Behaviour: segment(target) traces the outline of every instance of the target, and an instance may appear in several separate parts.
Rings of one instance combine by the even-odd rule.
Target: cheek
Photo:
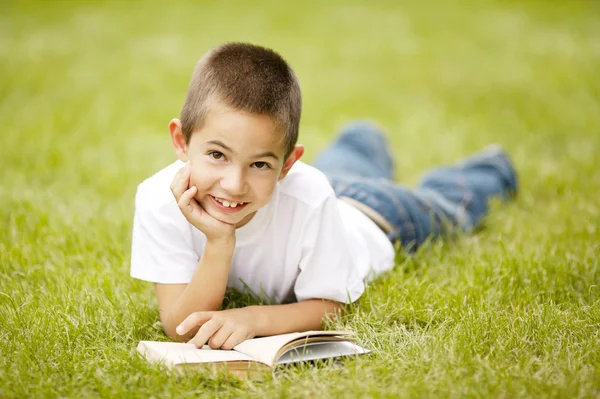
[[[202,173],[197,170],[192,170],[190,178],[190,186],[196,186],[198,190],[198,194],[201,194],[210,188],[213,184],[215,180],[214,178],[210,179],[211,174],[210,171],[205,168],[202,168]]]
[[[274,191],[277,180],[277,176],[263,176],[265,177],[258,178],[253,181],[252,185],[255,195],[260,201],[263,205],[267,203],[270,199]]]

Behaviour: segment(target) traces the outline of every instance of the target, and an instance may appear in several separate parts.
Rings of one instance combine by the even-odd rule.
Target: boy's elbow
[[[346,305],[343,303],[335,301],[329,300],[328,299],[325,303],[325,310],[326,316],[334,318],[343,315],[345,310]]]
[[[176,326],[172,326],[162,321],[162,325],[164,333],[171,339],[179,341],[181,339],[178,339],[178,335],[175,330]]]
[[[176,328],[178,323],[174,322],[171,317],[166,314],[161,314],[160,319],[164,333],[170,338],[176,341],[181,342],[185,340],[185,336],[181,336],[176,332]]]

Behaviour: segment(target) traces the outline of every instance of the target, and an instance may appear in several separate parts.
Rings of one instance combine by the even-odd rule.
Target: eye
[[[216,160],[220,160],[224,159],[224,154],[220,152],[216,151],[212,151],[208,154],[212,159]]]
[[[254,168],[259,169],[270,169],[271,167],[271,165],[265,162],[256,162],[253,164]]]

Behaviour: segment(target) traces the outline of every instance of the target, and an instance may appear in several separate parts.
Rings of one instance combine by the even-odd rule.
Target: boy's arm
[[[311,299],[300,302],[280,305],[256,306],[250,311],[254,312],[258,321],[258,336],[264,336],[312,330],[321,330],[324,318],[342,314],[343,312],[343,306],[341,303],[328,300],[318,299]]]
[[[267,336],[287,333],[321,329],[325,318],[343,313],[343,305],[337,302],[320,299],[310,299],[301,302],[279,305],[250,306],[242,308],[221,311],[201,312],[192,313],[182,322],[177,330],[178,334],[188,339],[198,347],[208,343],[211,348],[231,349],[236,345],[247,339],[257,336]]]
[[[177,335],[175,329],[184,319],[194,312],[219,310],[221,306],[226,288],[230,264],[235,246],[235,239],[215,242],[208,241],[189,284],[155,284],[155,288],[158,302],[161,322],[167,335],[174,339],[184,339]]]

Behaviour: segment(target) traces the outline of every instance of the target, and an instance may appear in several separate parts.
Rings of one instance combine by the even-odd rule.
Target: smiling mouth
[[[230,201],[219,198],[209,195],[209,196],[216,205],[218,209],[224,212],[231,213],[237,212],[243,209],[249,202],[244,202]]]

